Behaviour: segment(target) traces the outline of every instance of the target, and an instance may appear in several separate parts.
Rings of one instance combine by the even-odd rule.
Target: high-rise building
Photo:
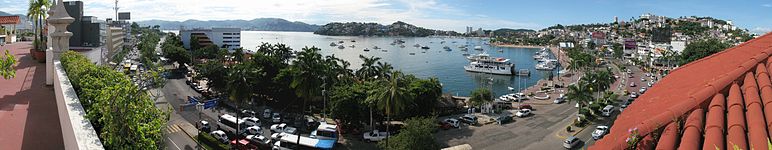
[[[123,48],[124,44],[125,33],[123,29],[124,28],[116,27],[108,27],[106,35],[106,42],[105,44],[108,51],[108,52],[113,53]]]
[[[74,22],[70,24],[66,29],[74,34],[73,35],[70,40],[70,46],[77,47],[93,47],[100,46],[104,44],[106,24],[104,21],[100,20],[96,17],[92,16],[83,16],[83,2],[79,1],[68,1],[64,2],[65,8],[70,16],[74,18]]]

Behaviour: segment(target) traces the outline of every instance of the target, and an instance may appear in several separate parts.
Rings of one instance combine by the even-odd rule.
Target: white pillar
[[[53,84],[53,62],[58,61],[60,56],[65,50],[69,50],[69,39],[72,35],[72,33],[66,30],[67,26],[74,21],[74,18],[70,17],[65,8],[62,0],[60,0],[48,11],[49,17],[47,20],[49,31],[46,54],[46,64],[47,68],[46,83],[49,85]],[[53,33],[51,30],[53,27]]]

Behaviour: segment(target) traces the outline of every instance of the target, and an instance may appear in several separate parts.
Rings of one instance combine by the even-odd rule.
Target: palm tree
[[[575,85],[571,85],[568,87],[568,91],[566,95],[569,99],[567,100],[572,101],[574,101],[579,104],[580,108],[581,109],[585,107],[588,102],[592,100],[592,96],[588,93],[590,93],[587,82],[583,81],[578,81]]]
[[[256,77],[260,77],[262,72],[249,61],[248,62],[236,64],[228,71],[226,79],[227,83],[228,100],[235,103],[236,110],[239,110],[239,106],[250,99],[254,90],[254,81],[259,81]],[[236,134],[238,135],[241,130],[240,126],[237,122]],[[236,118],[239,118],[239,113],[236,113]]]
[[[373,78],[378,75],[378,68],[374,65],[382,58],[371,56],[369,58],[359,54],[359,58],[363,60],[363,65],[362,63],[361,68],[356,71],[356,76],[362,80],[369,80]]]
[[[393,71],[392,70],[394,69],[391,64],[387,63],[377,62],[377,67],[378,77],[385,78],[390,78],[391,75]]]
[[[27,18],[32,19],[35,24],[36,36],[34,37],[35,41],[38,41],[38,43],[34,45],[34,49],[39,49],[42,42],[43,41],[39,41],[38,37],[41,39],[45,38],[44,37],[42,31],[43,24],[44,20],[47,16],[47,9],[50,8],[51,4],[49,0],[29,0],[29,4]]]
[[[411,93],[408,89],[408,84],[404,79],[404,75],[399,71],[394,71],[389,78],[386,78],[380,82],[382,86],[376,88],[373,96],[376,101],[377,107],[382,110],[387,116],[387,120],[390,124],[390,115],[401,113],[403,108],[407,107],[407,103],[411,101]],[[389,132],[389,125],[387,125],[386,131]]]

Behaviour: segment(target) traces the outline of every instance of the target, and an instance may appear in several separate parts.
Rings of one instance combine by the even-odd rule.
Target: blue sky
[[[504,0],[282,0],[278,1],[272,0],[120,0],[121,11],[131,11],[133,20],[145,20],[156,19],[180,21],[190,19],[206,20],[247,19],[271,17],[287,19],[291,21],[301,21],[314,24],[324,24],[332,21],[343,22],[375,22],[387,24],[399,20],[425,27],[437,29],[463,31],[465,26],[481,27],[485,29],[508,28],[518,28],[539,29],[556,24],[610,23],[616,15],[621,20],[627,20],[645,13],[650,13],[672,17],[685,16],[706,16],[733,21],[736,25],[756,33],[763,33],[772,30],[772,1],[768,0],[745,1],[689,0],[588,0],[584,1],[572,0],[546,0],[526,1]],[[114,16],[112,9],[114,0],[84,0],[86,10],[84,14],[105,18]],[[27,0],[0,0],[0,11],[21,14],[26,14]]]

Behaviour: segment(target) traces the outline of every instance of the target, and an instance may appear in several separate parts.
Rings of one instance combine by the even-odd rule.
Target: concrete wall
[[[77,149],[100,150],[104,148],[94,129],[89,120],[85,117],[86,113],[79,100],[77,95],[62,66],[60,61],[56,60],[54,63],[54,89],[59,116],[59,121],[62,131],[63,140],[65,147],[61,149]]]

